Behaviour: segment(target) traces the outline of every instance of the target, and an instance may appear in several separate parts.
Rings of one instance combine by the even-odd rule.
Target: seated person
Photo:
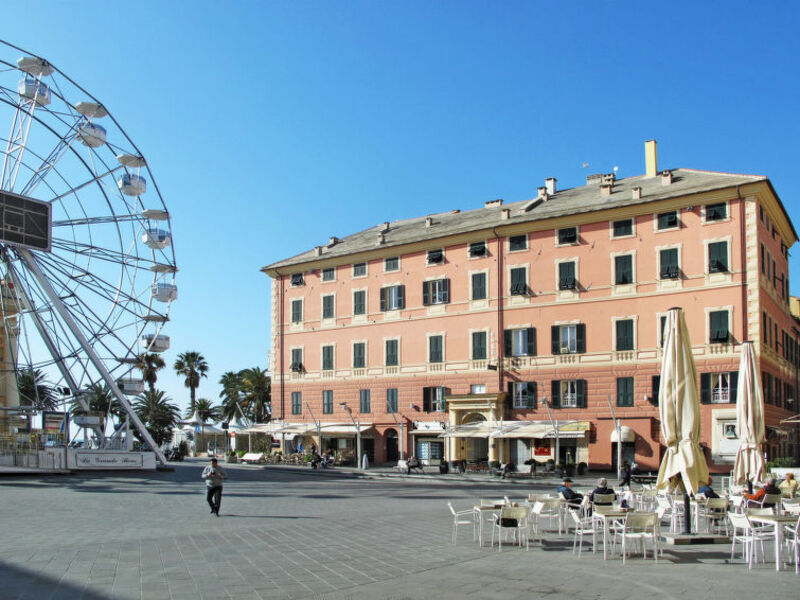
[[[698,489],[698,495],[701,494],[707,498],[719,498],[719,495],[713,490],[712,485],[713,481],[710,476],[706,484],[702,486]]]
[[[781,495],[781,490],[776,485],[777,479],[772,476],[763,487],[756,492],[752,494],[745,492],[743,495],[749,500],[755,502],[761,502],[764,496],[768,494],[772,495],[774,494]],[[772,507],[775,505],[771,503],[765,503],[764,507]]]
[[[317,468],[317,466],[322,460],[321,456],[320,456],[315,447],[313,449],[312,447],[311,458],[311,462],[312,468]]]
[[[410,475],[412,469],[417,469],[420,473],[424,473],[423,467],[421,465],[418,459],[413,455],[407,459],[407,471]]]
[[[798,485],[798,481],[794,477],[794,473],[788,472],[785,479],[779,486],[780,491],[784,497],[793,498],[797,495]]]
[[[597,483],[597,487],[591,492],[589,497],[591,502],[595,502],[594,498],[595,494],[604,495],[614,494],[614,489],[607,487],[607,478],[600,478]],[[613,501],[611,502],[598,502],[595,504],[602,505],[612,505]]]
[[[514,463],[510,461],[501,465],[500,472],[502,477],[505,478],[507,473],[516,471],[516,467]]]
[[[583,496],[571,489],[572,480],[569,478],[565,478],[561,486],[556,489],[567,501],[570,506],[575,507],[579,507],[583,500]]]

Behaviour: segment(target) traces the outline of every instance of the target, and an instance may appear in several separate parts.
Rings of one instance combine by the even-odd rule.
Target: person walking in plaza
[[[205,480],[207,489],[206,498],[211,509],[211,513],[219,517],[219,512],[223,487],[223,482],[227,477],[225,470],[219,465],[216,458],[211,458],[211,464],[205,467],[202,473],[201,478]]]
[[[631,477],[631,467],[630,463],[626,459],[623,463],[620,475],[620,480],[619,485],[622,490],[626,486],[630,487]]]

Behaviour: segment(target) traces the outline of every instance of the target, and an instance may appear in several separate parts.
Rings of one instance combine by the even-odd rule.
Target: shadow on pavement
[[[55,598],[62,600],[111,600],[112,597],[97,593],[36,572],[0,561],[0,582],[2,582],[2,591],[0,591],[0,597],[9,599],[26,598],[36,599]]]

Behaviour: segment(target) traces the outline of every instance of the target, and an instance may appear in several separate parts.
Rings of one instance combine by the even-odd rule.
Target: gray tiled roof
[[[487,208],[480,208],[463,212],[455,211],[430,215],[433,220],[431,227],[425,227],[426,216],[391,222],[381,245],[377,243],[379,233],[384,230],[383,224],[344,237],[330,247],[325,243],[319,256],[314,249],[266,266],[264,270],[296,265],[315,260],[353,254],[497,226],[503,226],[620,207],[624,207],[767,180],[765,176],[730,174],[676,168],[673,172],[673,183],[663,186],[661,174],[655,177],[638,176],[615,180],[611,196],[602,196],[600,182],[560,191],[526,211],[533,201],[528,200]],[[632,189],[641,186],[641,199],[632,199]],[[510,209],[510,218],[502,219],[502,209]]]

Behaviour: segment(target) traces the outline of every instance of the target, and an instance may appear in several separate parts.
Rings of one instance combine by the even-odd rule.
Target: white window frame
[[[487,388],[486,384],[471,384],[470,387],[470,394],[474,395],[477,394],[485,394],[486,392],[486,388]]]
[[[731,395],[730,378],[730,372],[717,372],[710,374],[710,403],[715,404],[729,404]]]
[[[729,222],[731,219],[731,211],[730,202],[726,200],[721,202],[712,202],[702,205],[702,214],[701,223],[704,225],[710,225]],[[708,221],[706,215],[706,209],[709,204],[724,204],[726,208],[726,217],[723,219]]]
[[[508,282],[508,296],[512,302],[529,302],[532,294],[532,290],[530,274],[530,263],[523,263],[521,264],[517,264],[507,265],[506,270],[506,279]],[[511,270],[522,268],[525,270],[525,282],[529,292],[525,294],[512,294],[511,285]],[[488,277],[487,279],[487,285],[488,283]]]
[[[429,306],[450,303],[444,300],[443,292],[444,280],[448,278],[438,277],[426,279],[428,286]]]
[[[369,268],[369,264],[367,260],[360,262],[356,263],[352,263],[351,272],[352,279],[360,279],[368,277]],[[364,274],[360,275],[356,275],[355,270],[356,266],[363,264],[364,266]]]
[[[395,337],[387,337],[383,338],[382,349],[383,355],[383,359],[382,364],[384,367],[395,368],[399,368],[402,363],[401,352],[402,345],[400,335]],[[387,365],[387,359],[386,344],[390,341],[396,341],[397,345],[397,365]]]
[[[609,238],[613,240],[624,239],[631,238],[636,236],[636,217],[630,217],[626,219],[627,218],[614,219],[609,221]],[[624,220],[630,220],[632,223],[632,232],[633,233],[619,236],[614,235],[614,221],[622,221]]]
[[[294,273],[289,275],[289,286],[293,288],[302,287],[305,285],[305,272],[300,272],[302,273]],[[298,284],[293,283],[292,279],[294,275],[298,275],[297,274],[301,275],[301,279],[302,279],[301,283],[296,283]]]
[[[683,271],[682,256],[682,243],[678,243],[674,244],[669,244],[655,247],[656,259],[656,279],[658,289],[669,288],[680,288],[683,284],[683,280],[680,275]],[[677,249],[678,253],[678,278],[674,279],[661,279],[661,251],[670,249]]]
[[[384,258],[383,265],[383,269],[384,273],[398,272],[401,268],[401,256],[393,256]],[[387,269],[387,265],[386,261],[390,259],[397,259],[397,269]]]
[[[580,226],[577,225],[573,226],[569,226],[561,227],[554,229],[554,243],[555,247],[569,247],[576,246],[580,244]],[[559,231],[563,229],[569,229],[573,227],[576,231],[576,238],[574,242],[561,243],[559,237]]]
[[[336,320],[337,316],[336,315],[336,292],[329,293],[321,294],[320,301],[320,320],[324,323],[328,323]],[[333,298],[333,317],[324,317],[324,299],[327,295]]]
[[[577,379],[571,379],[569,380],[561,380],[560,383],[561,390],[560,399],[560,408],[578,408],[577,399]]]
[[[561,325],[558,325],[559,329],[559,349],[561,354],[573,354],[577,353],[577,324],[565,324]],[[564,334],[565,330],[567,332],[566,339]]]
[[[722,343],[733,344],[734,322],[733,318],[734,314],[734,305],[725,305],[723,306],[708,306],[704,307],[705,335],[704,340],[704,344],[709,345],[713,345]],[[716,342],[712,343],[710,340],[710,312],[722,312],[728,312],[728,326],[729,338],[728,342]],[[770,345],[774,348],[774,339]]]
[[[290,325],[296,326],[301,325],[304,321],[304,298],[292,298],[289,303],[290,305],[290,309],[289,313],[290,319]],[[296,321],[292,320],[293,306],[295,302],[300,302],[300,320]]]
[[[637,282],[637,271],[636,250],[623,250],[625,251],[613,252],[610,255],[611,281],[612,287],[624,290],[629,286],[635,286]],[[632,281],[627,284],[616,284],[616,257],[620,257],[623,256],[632,256]]]
[[[329,371],[336,371],[336,343],[330,343],[326,342],[320,344],[320,371],[328,372]],[[332,356],[333,360],[333,364],[331,369],[324,369],[324,347],[333,347],[333,352]]]
[[[368,342],[365,338],[361,340],[355,340],[351,341],[351,364],[353,369],[363,369],[367,368],[369,364],[368,357]],[[355,358],[355,345],[360,343],[364,344],[364,367],[358,367],[354,366]]]
[[[292,360],[292,355],[295,350],[299,350],[301,358],[300,362],[305,368],[305,357],[304,346],[290,346],[289,361],[289,371],[292,372],[291,367],[293,363]]]
[[[368,298],[369,300],[368,288],[353,288],[351,291],[351,316],[355,319],[365,319],[369,313],[368,306]],[[358,292],[364,292],[364,308],[365,310],[363,314],[355,314],[355,294]]]
[[[522,233],[518,234],[509,235],[507,238],[506,248],[508,253],[527,252],[530,248],[530,237],[529,233]],[[511,237],[521,237],[523,236],[525,237],[525,248],[511,250]]]
[[[390,284],[392,285],[383,286],[387,288],[386,299],[386,312],[397,311],[401,310],[399,306],[399,294],[398,289],[403,284]]]
[[[470,360],[489,360],[490,354],[490,332],[489,328],[477,328],[468,330],[469,340],[469,356]],[[474,354],[473,341],[473,333],[482,333],[486,334],[486,358],[482,359],[473,359]]]
[[[440,364],[444,365],[446,362],[446,336],[444,331],[439,332],[430,332],[426,333],[426,362],[429,364]],[[430,360],[430,337],[440,336],[442,339],[442,358],[441,362],[437,362],[433,363]]]
[[[528,356],[527,351],[528,340],[527,337],[527,329],[531,327],[530,325],[516,325],[512,328],[508,328],[511,330],[512,344],[512,350],[511,357],[521,357]],[[524,342],[520,339],[524,337]]]
[[[446,256],[445,247],[435,248],[426,251],[425,258],[426,267],[437,267],[442,266],[447,263]],[[433,263],[429,261],[430,252],[434,252],[438,250],[441,252],[442,256],[441,262]]]
[[[704,271],[707,278],[730,280],[733,268],[731,255],[732,251],[732,236],[728,235],[714,238],[703,239],[704,255]],[[709,245],[713,243],[718,243],[721,242],[725,242],[727,246],[726,250],[727,256],[727,262],[728,270],[724,272],[711,272],[709,262]]]
[[[444,412],[445,404],[445,386],[431,386],[432,393],[431,394],[431,412]]]
[[[481,269],[479,270],[473,270],[468,272],[469,299],[473,305],[478,303],[487,304],[490,296],[489,291],[489,269]],[[477,274],[484,274],[486,282],[485,290],[486,292],[486,297],[482,299],[473,299],[473,275]]]
[[[337,271],[336,267],[327,267],[329,268],[324,268],[320,270],[320,279],[321,283],[328,283],[335,282],[337,278]],[[330,279],[325,279],[325,274],[328,270],[333,273],[333,277]]]
[[[554,274],[555,278],[555,287],[556,293],[560,296],[572,296],[579,293],[579,289],[580,273],[579,275],[580,266],[579,257],[564,257],[555,260]],[[574,263],[575,281],[575,289],[560,290],[560,265],[563,263]]]
[[[489,245],[487,240],[475,240],[466,244],[467,256],[467,260],[479,260],[489,258]],[[479,243],[483,243],[486,251],[483,256],[472,256],[470,252],[471,246],[472,244],[476,244]]]
[[[681,226],[681,210],[678,208],[672,209],[658,211],[653,214],[653,224],[654,232],[658,234],[659,233],[671,232],[679,230]],[[663,229],[659,229],[658,224],[658,218],[660,214],[668,213],[669,212],[675,212],[677,219],[677,225],[675,226]]]
[[[630,352],[638,349],[638,314],[612,317],[611,325],[612,331],[612,349],[617,353],[617,321],[633,321],[633,350],[618,351],[621,352]]]
[[[513,382],[512,389],[512,407],[515,409],[523,409],[528,408],[528,396],[527,391],[528,381],[522,382]]]

